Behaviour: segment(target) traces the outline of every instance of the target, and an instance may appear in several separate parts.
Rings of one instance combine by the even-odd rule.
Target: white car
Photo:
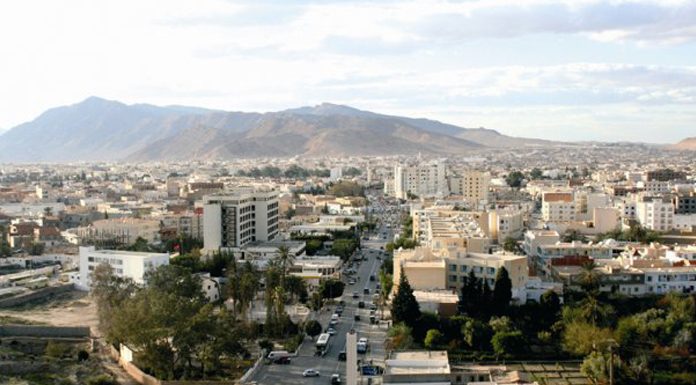
[[[313,369],[307,369],[302,373],[303,377],[318,377],[320,374],[317,370]]]
[[[359,339],[358,343],[362,344],[366,344],[368,343],[368,339],[364,337],[363,337]]]

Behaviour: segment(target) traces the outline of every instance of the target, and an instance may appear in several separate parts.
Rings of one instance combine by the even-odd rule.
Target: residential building
[[[554,222],[559,221],[576,221],[576,208],[574,198],[572,192],[544,192],[542,195],[542,219],[546,221],[550,221]]]
[[[139,284],[144,284],[144,277],[147,272],[160,266],[169,264],[169,253],[156,253],[136,252],[116,250],[97,250],[92,246],[79,248],[80,260],[79,264],[80,276],[77,286],[84,290],[89,290],[91,283],[91,274],[98,265],[105,263],[111,266],[115,275],[121,277],[131,278],[135,282]]]
[[[636,203],[636,214],[638,222],[645,228],[657,231],[668,231],[674,228],[674,208],[671,201],[672,200],[654,197],[644,197],[642,201]]]
[[[394,197],[401,199],[407,199],[413,195],[421,197],[440,196],[448,195],[448,190],[446,176],[446,169],[444,161],[437,161],[435,162],[411,166],[407,165],[397,165],[394,169]]]
[[[461,196],[466,201],[477,204],[488,202],[488,192],[490,180],[490,174],[486,172],[467,170],[462,172],[457,176],[452,176],[448,177],[450,194]]]
[[[447,385],[451,384],[450,374],[450,368],[447,351],[401,351],[390,353],[384,364],[384,372],[382,378],[382,385],[402,384],[435,385]]]
[[[696,214],[696,193],[692,191],[688,194],[676,195],[672,197],[672,201],[674,208],[676,214]]]
[[[203,204],[204,249],[210,251],[222,248],[238,248],[255,241],[269,241],[275,239],[278,234],[278,192],[273,190],[264,190],[241,189],[228,194],[204,196]]]

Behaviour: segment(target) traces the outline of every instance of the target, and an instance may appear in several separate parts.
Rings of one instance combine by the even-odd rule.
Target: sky
[[[0,130],[34,119],[48,108],[76,103],[92,95],[129,103],[190,105],[234,111],[271,111],[330,102],[382,113],[435,119],[462,126],[491,128],[508,135],[565,140],[587,140],[671,143],[696,134],[696,0],[622,1],[475,0],[453,1],[434,0],[332,1],[117,0],[59,1],[18,0],[0,2]]]

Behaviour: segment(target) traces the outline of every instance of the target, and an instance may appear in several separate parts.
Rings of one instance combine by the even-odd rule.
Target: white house
[[[76,282],[76,286],[83,290],[89,290],[91,283],[91,272],[99,265],[103,263],[108,263],[113,268],[114,274],[120,277],[128,277],[140,284],[144,283],[144,276],[150,270],[160,266],[169,264],[169,253],[155,253],[137,252],[114,250],[97,250],[92,246],[88,247],[80,247],[80,269],[79,282]]]

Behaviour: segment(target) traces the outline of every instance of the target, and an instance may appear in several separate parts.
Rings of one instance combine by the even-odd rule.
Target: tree
[[[502,331],[494,334],[491,340],[491,342],[494,351],[497,357],[509,355],[515,355],[519,354],[524,350],[526,343],[522,332],[518,331]]]
[[[583,361],[581,367],[581,372],[592,380],[594,384],[604,384],[608,378],[608,358],[603,354],[599,352],[591,352]]]
[[[342,296],[344,291],[345,285],[342,281],[334,279],[328,279],[323,281],[320,285],[319,292],[322,298],[327,299],[331,299],[336,298]]]
[[[535,168],[532,169],[530,173],[530,178],[533,179],[542,179],[543,175],[543,173],[540,169],[535,167]]]
[[[298,276],[291,275],[286,278],[285,285],[285,289],[290,295],[291,301],[293,301],[297,298],[302,298],[306,299],[308,295],[306,283],[304,279]]]
[[[563,346],[564,350],[574,355],[583,356],[588,354],[595,349],[598,344],[611,338],[612,334],[611,329],[605,328],[600,328],[581,320],[572,322],[566,325],[563,336]]]
[[[496,275],[493,292],[493,302],[498,313],[503,313],[509,305],[512,297],[512,283],[509,277],[508,271],[505,267],[501,267],[498,271]]]
[[[582,270],[578,278],[578,281],[581,287],[586,293],[591,294],[595,293],[599,288],[599,273],[595,271],[596,265],[592,260],[582,265]]]
[[[524,175],[522,172],[518,171],[513,171],[508,174],[505,179],[508,186],[515,188],[518,188],[522,186],[522,182],[524,181]]]
[[[306,334],[313,338],[320,334],[322,331],[322,327],[321,325],[318,321],[314,320],[309,320],[305,325],[304,329]]]
[[[289,248],[285,245],[281,245],[278,249],[278,253],[276,259],[278,260],[280,269],[280,286],[285,287],[285,279],[288,272],[290,268],[294,262],[294,256],[290,252]]]
[[[439,330],[435,329],[431,329],[427,331],[426,336],[424,340],[424,346],[428,349],[433,349],[435,348],[441,343],[443,335],[442,334]]]
[[[548,328],[557,320],[561,307],[560,299],[557,293],[552,290],[548,290],[541,296],[540,301],[540,305],[541,311],[539,315],[542,322],[544,328]]]
[[[114,329],[115,325],[113,321],[122,304],[132,297],[136,289],[135,283],[130,279],[116,276],[110,264],[103,263],[96,266],[92,273],[91,282],[91,293],[96,301],[99,324],[99,328],[109,342],[114,342],[118,341],[118,336]]]
[[[461,334],[465,342],[471,349],[478,350],[485,350],[488,348],[492,335],[491,327],[487,324],[477,319],[467,317],[461,327]]]
[[[518,246],[517,242],[514,238],[510,237],[507,237],[504,241],[503,245],[503,249],[508,252],[515,252],[518,250]]]
[[[393,327],[389,329],[385,343],[385,348],[388,350],[405,350],[410,348],[413,344],[412,329],[404,323],[396,323]]]
[[[397,291],[392,302],[391,312],[393,321],[396,323],[402,322],[411,327],[420,318],[421,314],[419,305],[414,295],[411,287],[405,274],[401,274]]]

